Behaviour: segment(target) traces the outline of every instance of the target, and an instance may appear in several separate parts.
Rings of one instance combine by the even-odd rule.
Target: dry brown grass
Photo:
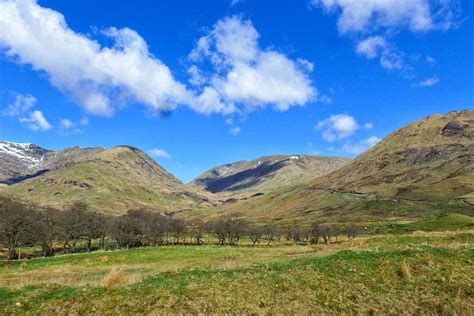
[[[124,268],[122,267],[113,267],[110,271],[102,280],[101,284],[105,287],[112,287],[121,285],[125,283],[124,272]]]
[[[404,260],[401,265],[401,267],[400,269],[402,277],[407,281],[409,281],[412,275],[411,269],[408,263]]]

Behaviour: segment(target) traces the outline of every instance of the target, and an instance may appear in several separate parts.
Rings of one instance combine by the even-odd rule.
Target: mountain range
[[[46,150],[36,145],[0,142],[0,182],[3,186],[0,193],[42,206],[62,209],[77,201],[85,201],[98,210],[110,214],[122,214],[130,209],[145,208],[159,212],[170,212],[189,217],[212,218],[232,214],[239,214],[251,220],[270,220],[281,223],[302,219],[316,219],[329,222],[347,221],[404,220],[419,217],[431,212],[446,211],[474,214],[474,111],[455,111],[444,115],[432,115],[397,130],[371,149],[354,159],[305,155],[278,155],[261,157],[251,161],[240,161],[213,168],[187,184],[182,183],[139,149],[128,146],[120,146],[109,149],[75,147],[57,151]]]

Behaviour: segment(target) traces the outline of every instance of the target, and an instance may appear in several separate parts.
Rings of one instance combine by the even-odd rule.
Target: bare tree
[[[206,228],[206,225],[200,220],[195,220],[189,223],[189,230],[191,237],[191,241],[192,243],[194,239],[196,245],[202,245],[203,243],[203,239]]]
[[[248,229],[248,234],[249,238],[252,242],[252,243],[254,247],[257,243],[259,245],[262,238],[264,234],[264,230],[262,227],[254,225],[251,225]]]
[[[183,235],[186,230],[186,225],[183,219],[173,219],[171,218],[169,223],[171,232],[175,240],[175,244],[178,243],[179,243],[180,237],[183,236]]]
[[[320,231],[321,229],[321,236],[326,244],[332,243],[331,242],[331,238],[335,235],[335,231],[333,227],[329,225],[323,225],[325,226],[321,226]]]
[[[357,236],[358,232],[358,228],[354,225],[350,225],[346,227],[346,233],[349,240],[351,240],[355,238]]]
[[[267,245],[271,245],[271,244],[278,236],[278,232],[277,228],[273,225],[265,225],[263,228],[263,233],[264,237],[267,241]]]
[[[8,198],[2,198],[0,201],[0,243],[7,248],[7,259],[12,260],[17,258],[17,253],[16,251],[18,247],[30,241],[33,233],[32,228],[32,221],[33,211],[20,203]]]
[[[59,211],[47,209],[42,211],[37,212],[34,217],[35,221],[34,223],[35,235],[33,238],[35,241],[41,244],[42,253],[44,257],[51,256],[54,254],[53,244],[55,239],[57,239],[58,235],[58,220],[60,217]]]
[[[296,223],[291,226],[290,226],[288,234],[291,237],[289,238],[295,242],[293,243],[297,243],[302,241],[303,237],[303,232],[301,228],[298,224],[297,225]]]

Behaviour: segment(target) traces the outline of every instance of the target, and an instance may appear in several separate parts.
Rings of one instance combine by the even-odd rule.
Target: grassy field
[[[472,314],[474,310],[474,230],[425,232],[360,237],[350,241],[342,237],[334,244],[317,246],[295,245],[281,242],[271,246],[252,247],[245,244],[237,247],[202,246],[173,246],[80,254],[13,262],[3,262],[0,267],[0,309],[6,313],[25,313],[29,312],[48,313],[164,313],[314,313],[367,312],[399,314],[420,313]]]

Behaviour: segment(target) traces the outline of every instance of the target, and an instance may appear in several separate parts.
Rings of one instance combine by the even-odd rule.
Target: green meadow
[[[251,246],[249,241],[242,241],[239,246],[164,246],[115,251],[108,251],[4,262],[0,266],[0,309],[7,314],[40,313],[45,314],[68,313],[84,314],[175,313],[250,313],[263,314],[286,313],[372,313],[405,314],[445,314],[472,315],[474,308],[474,230],[459,231],[417,232],[356,237],[353,241],[339,235],[337,241],[327,245],[295,245],[285,241],[280,241],[271,246]]]

